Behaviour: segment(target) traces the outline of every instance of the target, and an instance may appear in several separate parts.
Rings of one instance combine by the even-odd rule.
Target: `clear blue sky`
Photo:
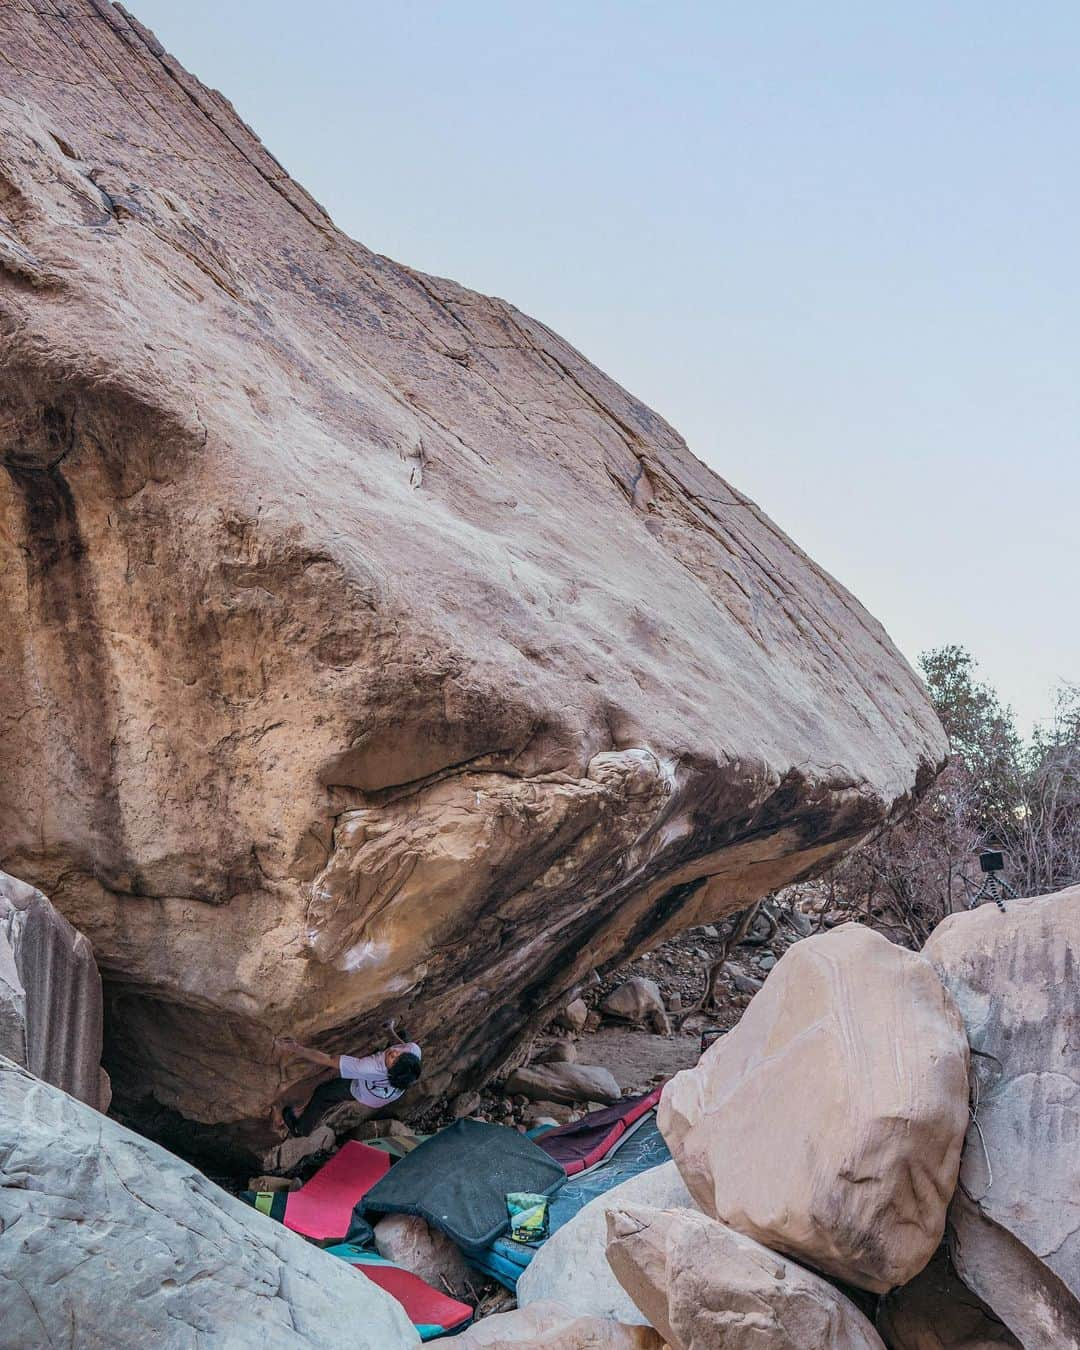
[[[1080,495],[1080,6],[1064,3],[801,3],[467,0],[324,0],[302,5],[274,0],[128,0],[132,9],[186,66],[228,95],[274,153],[350,234],[387,255],[508,299],[545,321],[673,423],[697,454],[748,493],[883,621],[906,655],[950,641],[965,643],[1026,724],[1043,712],[1056,679],[1080,680],[1077,505]]]

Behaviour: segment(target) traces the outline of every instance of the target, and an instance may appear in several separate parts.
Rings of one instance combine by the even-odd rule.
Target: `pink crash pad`
[[[341,1241],[348,1232],[355,1204],[389,1170],[391,1159],[387,1153],[356,1141],[349,1141],[299,1189],[288,1196],[283,1220],[286,1227],[316,1242]]]

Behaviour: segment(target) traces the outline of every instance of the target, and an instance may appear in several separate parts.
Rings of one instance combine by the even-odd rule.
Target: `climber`
[[[301,1045],[292,1037],[281,1037],[276,1042],[281,1049],[321,1067],[335,1069],[336,1076],[318,1085],[302,1114],[291,1107],[273,1109],[273,1120],[284,1124],[291,1134],[301,1136],[311,1133],[329,1108],[352,1097],[372,1113],[399,1099],[421,1075],[421,1049],[413,1042],[395,1044],[380,1052],[360,1058],[348,1055],[337,1057]],[[390,1023],[390,1030],[395,1036],[394,1024]]]

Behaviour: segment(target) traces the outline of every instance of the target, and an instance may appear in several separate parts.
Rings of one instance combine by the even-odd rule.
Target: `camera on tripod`
[[[968,908],[973,909],[986,902],[993,901],[1003,914],[1005,910],[1005,899],[1018,899],[1016,891],[1002,875],[1005,867],[1005,856],[1002,850],[982,850],[979,855],[980,869],[985,878],[982,885],[976,893],[968,898]]]

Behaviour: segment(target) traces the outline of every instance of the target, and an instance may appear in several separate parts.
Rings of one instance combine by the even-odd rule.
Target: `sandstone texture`
[[[554,1302],[543,1302],[486,1318],[446,1342],[457,1350],[517,1350],[521,1347],[530,1347],[534,1350],[663,1350],[663,1340],[653,1329],[642,1325],[628,1326],[609,1319],[577,1314]]]
[[[697,1207],[742,1233],[858,1287],[881,1293],[916,1276],[942,1241],[947,1207],[954,1191],[967,1120],[968,1046],[959,1012],[928,961],[860,925],[848,924],[796,944],[782,957],[736,1027],[710,1047],[696,1067],[679,1073],[664,1090],[657,1120]]]
[[[1007,902],[1004,915],[992,904],[943,920],[923,948],[963,1014],[972,1050],[972,1102],[977,1123],[969,1127],[957,1194],[949,1213],[951,1253],[959,1275],[1011,1329],[1027,1350],[1080,1345],[1080,1040],[1077,1035],[1078,971],[1080,967],[1080,890],[1079,886],[1052,895]]]
[[[517,1299],[523,1309],[539,1302],[553,1301],[579,1314],[614,1320],[628,1325],[639,1324],[644,1320],[641,1311],[617,1281],[607,1259],[607,1211],[618,1206],[645,1206],[660,1209],[692,1207],[694,1203],[673,1161],[633,1177],[592,1200],[542,1246],[517,1282]]]
[[[283,1030],[330,1051],[371,1049],[393,1015],[425,1046],[425,1076],[452,1097],[508,1064],[518,1044],[598,968],[602,974],[671,932],[718,917],[808,872],[908,806],[942,763],[946,742],[921,686],[878,624],[744,496],[700,463],[671,428],[547,328],[508,305],[385,259],[342,235],[217,93],[203,87],[126,11],[103,0],[6,0],[0,17],[0,561],[0,865],[40,887],[93,944],[107,987],[107,1063],[126,1101],[147,1095],[191,1121],[253,1131],[286,1079],[272,1041]]]
[[[1020,1343],[982,1301],[963,1284],[940,1253],[911,1283],[895,1290],[880,1302],[875,1326],[889,1350],[1019,1350]]]
[[[60,915],[40,891],[0,871],[0,1054],[28,1069],[34,1075],[93,1106],[105,1110],[109,1100],[100,1065],[102,1049],[102,986],[90,942]]]
[[[645,1207],[617,1207],[608,1213],[608,1258],[617,1277],[652,1326],[659,1330],[672,1350],[835,1350],[883,1350],[882,1342],[862,1313],[827,1281],[699,1212],[687,1210],[662,1211]]]
[[[433,1287],[463,1299],[469,1294],[470,1271],[460,1250],[444,1233],[431,1227],[423,1218],[414,1215],[392,1214],[380,1219],[374,1226],[375,1245],[381,1255],[417,1275]]]
[[[196,1346],[260,1350],[394,1350],[420,1344],[418,1335],[398,1303],[342,1261],[328,1255],[231,1196],[166,1151],[34,1077],[9,1060],[0,1060],[0,1345],[6,1350],[43,1346],[106,1347],[110,1350],[196,1350]]]

